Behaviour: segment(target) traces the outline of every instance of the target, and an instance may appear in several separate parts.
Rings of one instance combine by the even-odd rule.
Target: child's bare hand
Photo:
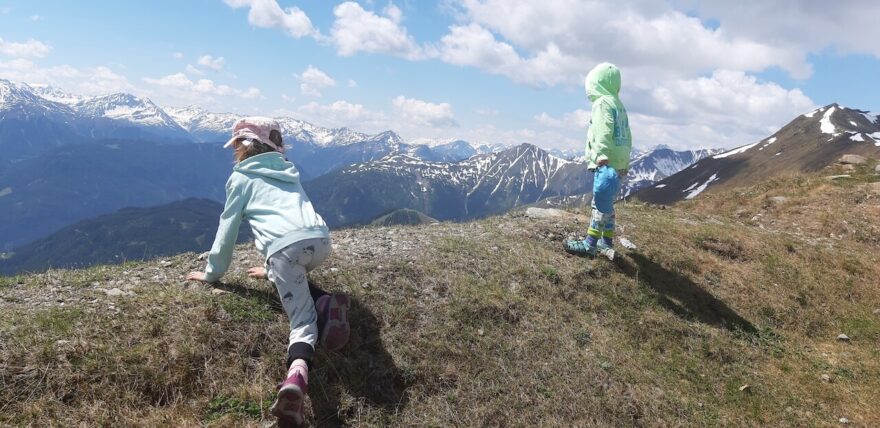
[[[200,272],[194,271],[186,275],[186,280],[193,280],[203,282],[207,282],[206,280],[206,276],[204,272]]]
[[[265,268],[261,267],[252,267],[248,269],[247,273],[249,277],[256,279],[267,279],[267,273]]]

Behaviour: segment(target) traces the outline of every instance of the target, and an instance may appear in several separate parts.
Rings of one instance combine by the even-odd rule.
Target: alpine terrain
[[[634,194],[635,198],[648,202],[665,204],[695,197],[708,189],[758,184],[770,178],[786,174],[817,171],[837,161],[845,154],[851,154],[876,157],[880,154],[880,117],[876,114],[844,107],[837,104],[832,104],[799,116],[772,135],[760,141],[700,160],[693,165]]]

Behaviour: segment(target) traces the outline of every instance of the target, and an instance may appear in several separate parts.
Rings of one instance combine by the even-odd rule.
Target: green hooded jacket
[[[323,219],[317,214],[302,187],[297,169],[277,151],[253,156],[236,164],[226,186],[227,199],[212,248],[209,253],[205,272],[207,282],[215,282],[225,273],[231,262],[233,250],[241,221],[247,219],[254,235],[256,247],[266,258],[289,245],[305,239],[329,237],[329,231]]]
[[[585,154],[589,169],[594,169],[600,161],[607,160],[610,166],[619,171],[628,169],[632,145],[632,140],[626,110],[619,98],[621,83],[620,71],[615,65],[608,63],[602,63],[589,72],[585,80],[585,87],[587,95],[592,103],[591,120],[588,130]]]

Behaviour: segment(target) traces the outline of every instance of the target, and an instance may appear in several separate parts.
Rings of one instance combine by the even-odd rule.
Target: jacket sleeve
[[[591,147],[593,159],[597,163],[603,160],[610,160],[614,144],[613,140],[614,136],[614,118],[610,107],[608,101],[601,98],[594,103],[591,114],[591,125],[590,129],[592,142]]]
[[[227,270],[231,262],[233,251],[243,214],[246,198],[244,194],[243,183],[237,181],[231,176],[226,186],[227,199],[224,210],[220,217],[219,225],[213,245],[207,260],[207,266],[205,270],[207,282],[215,282],[220,279]]]

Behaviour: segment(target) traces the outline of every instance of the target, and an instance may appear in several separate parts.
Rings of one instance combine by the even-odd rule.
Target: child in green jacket
[[[594,174],[592,209],[590,226],[587,233],[587,239],[583,241],[571,240],[565,242],[566,250],[573,253],[595,256],[598,250],[612,254],[615,223],[614,205],[620,186],[621,178],[626,176],[629,164],[632,142],[626,109],[619,98],[621,83],[620,71],[614,64],[602,63],[589,72],[585,80],[586,93],[592,103],[591,120],[588,130],[586,148],[586,158],[589,168]]]

